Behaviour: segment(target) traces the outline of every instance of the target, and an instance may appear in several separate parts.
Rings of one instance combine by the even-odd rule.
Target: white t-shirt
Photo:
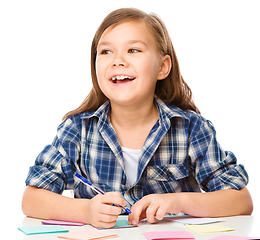
[[[139,157],[141,150],[137,149],[130,149],[123,147],[122,146],[122,150],[123,156],[124,158],[126,175],[127,179],[131,186],[136,182],[137,178],[138,165],[139,161]]]

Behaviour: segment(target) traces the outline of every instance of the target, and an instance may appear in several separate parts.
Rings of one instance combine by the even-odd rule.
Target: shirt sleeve
[[[37,156],[34,166],[30,167],[28,175],[26,181],[26,185],[35,186],[39,188],[47,189],[47,190],[61,194],[65,189],[73,189],[74,183],[74,174],[76,171],[76,164],[80,156],[80,135],[75,123],[74,123],[72,118],[68,118],[58,127],[57,134],[52,144],[45,147],[41,153]]]
[[[210,121],[202,120],[194,125],[198,125],[193,129],[198,129],[191,134],[191,137],[189,149],[189,155],[191,159],[191,164],[193,172],[195,172],[195,177],[197,181],[200,185],[201,189],[207,192],[215,191],[232,188],[237,190],[241,189],[247,185],[248,181],[248,175],[243,165],[237,164],[237,160],[235,156],[232,152],[223,150],[220,145],[217,141],[216,136],[216,132],[211,122]]]

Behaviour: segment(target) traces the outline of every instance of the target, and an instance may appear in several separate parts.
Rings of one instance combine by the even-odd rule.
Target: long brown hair
[[[154,37],[159,51],[163,56],[168,55],[171,57],[172,63],[172,67],[168,76],[163,80],[157,81],[155,92],[155,95],[165,102],[176,106],[184,110],[192,110],[198,113],[201,113],[193,101],[191,89],[189,87],[182,77],[180,71],[179,65],[171,40],[167,30],[161,19],[156,15],[152,13],[148,14],[140,10],[133,8],[123,8],[111,12],[103,21],[97,30],[93,39],[91,49],[91,73],[93,86],[89,94],[78,108],[67,113],[63,118],[63,120],[72,115],[84,112],[89,112],[94,111],[105,102],[107,101],[107,97],[102,92],[98,84],[95,65],[97,52],[97,47],[100,39],[105,30],[110,27],[113,28],[124,22],[131,21],[144,21]]]

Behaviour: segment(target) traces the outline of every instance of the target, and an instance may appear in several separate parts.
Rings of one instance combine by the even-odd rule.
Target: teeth
[[[121,80],[128,79],[132,80],[135,78],[123,75],[119,76],[113,77],[112,78],[113,81],[117,80]]]
[[[117,76],[117,80],[121,80],[125,79],[125,76],[123,75],[119,76]]]

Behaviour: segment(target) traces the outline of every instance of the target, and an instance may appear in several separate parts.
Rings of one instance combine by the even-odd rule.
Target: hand
[[[110,192],[108,193],[103,194],[105,195],[99,194],[97,195],[90,200],[86,210],[87,210],[86,214],[88,215],[88,219],[87,222],[95,227],[109,228],[113,227],[116,223],[118,216],[121,212],[122,208],[115,206],[112,205],[115,204],[122,206],[125,206],[126,204],[125,200],[122,198],[120,193],[116,192]]]
[[[156,223],[158,221],[155,219],[161,220],[163,219],[165,214],[170,213],[176,214],[181,212],[184,208],[184,201],[182,198],[182,194],[180,193],[170,193],[168,194],[153,194],[145,196],[140,200],[133,205],[131,209],[132,214],[129,215],[129,217],[128,221],[130,225],[135,225],[141,220],[145,218],[147,218],[148,222],[152,223]]]

